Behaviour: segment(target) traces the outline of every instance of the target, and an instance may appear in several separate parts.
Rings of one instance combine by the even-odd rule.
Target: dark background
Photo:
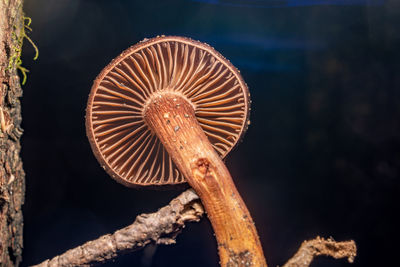
[[[239,68],[252,93],[251,125],[241,144],[227,159],[226,163],[255,220],[269,265],[282,265],[297,249],[302,241],[319,235],[339,240],[354,239],[358,245],[358,255],[353,266],[387,266],[398,254],[397,241],[399,222],[396,216],[399,211],[400,143],[400,6],[397,1],[327,0],[187,1],[59,0],[25,1],[25,13],[33,19],[31,37],[39,47],[40,55],[37,61],[32,61],[35,52],[28,43],[24,44],[23,63],[30,71],[22,100],[23,108],[23,158],[27,181],[24,210],[25,228],[24,266],[37,263],[106,233],[112,232],[131,223],[138,213],[154,211],[166,204],[181,191],[158,191],[129,189],[109,178],[94,158],[85,134],[84,117],[87,98],[94,78],[120,52],[144,38],[163,34],[187,36],[211,44]],[[120,257],[106,266],[218,266],[216,243],[208,219],[189,225],[178,238],[176,245],[166,246],[155,247]],[[347,261],[318,258],[311,266],[350,266]]]

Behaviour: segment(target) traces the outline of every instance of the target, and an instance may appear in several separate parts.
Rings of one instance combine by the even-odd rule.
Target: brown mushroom
[[[231,176],[221,159],[236,145],[247,128],[250,103],[248,89],[236,68],[230,62],[208,45],[182,37],[167,37],[163,36],[144,41],[126,50],[106,67],[95,80],[88,102],[86,121],[87,134],[95,155],[103,167],[114,179],[128,186],[143,186],[170,185],[188,182],[198,194],[202,201],[215,232],[222,266],[266,266],[262,248],[252,219],[232,180]]]

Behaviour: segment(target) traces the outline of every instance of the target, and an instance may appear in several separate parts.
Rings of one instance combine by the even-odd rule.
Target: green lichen
[[[39,57],[39,52],[38,48],[32,40],[27,34],[33,30],[30,26],[32,21],[30,17],[22,16],[22,22],[23,26],[19,34],[16,33],[16,26],[14,26],[14,32],[12,32],[12,39],[14,44],[11,49],[11,53],[7,69],[10,70],[14,67],[20,71],[23,77],[22,81],[22,85],[26,84],[28,69],[22,66],[22,61],[21,57],[23,41],[25,39],[31,44],[35,51],[35,55],[33,59],[35,60]]]

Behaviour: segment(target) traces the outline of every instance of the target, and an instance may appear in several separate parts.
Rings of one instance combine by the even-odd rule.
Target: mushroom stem
[[[144,117],[147,124],[158,137],[179,169],[185,176],[188,182],[198,194],[206,210],[214,230],[218,245],[221,266],[267,266],[257,232],[249,212],[238,192],[225,165],[212,146],[196,118],[194,108],[190,102],[181,95],[167,91],[155,94],[147,104],[144,110]]]

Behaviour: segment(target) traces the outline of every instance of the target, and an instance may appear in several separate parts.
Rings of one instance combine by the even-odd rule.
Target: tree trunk
[[[22,133],[21,125],[21,110],[19,98],[22,94],[19,78],[17,74],[17,68],[22,69],[20,59],[22,42],[25,35],[24,28],[24,18],[22,10],[22,0],[0,0],[0,266],[18,266],[21,260],[23,241],[22,237],[23,227],[23,223],[21,207],[24,200],[25,185],[24,174],[22,167],[22,161],[20,157],[20,137]]]

